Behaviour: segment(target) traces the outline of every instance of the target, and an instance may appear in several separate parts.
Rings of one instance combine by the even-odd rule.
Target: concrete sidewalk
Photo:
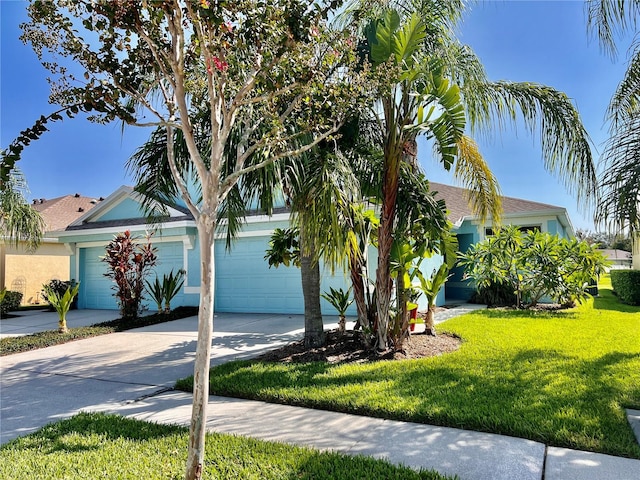
[[[542,443],[501,435],[367,417],[260,402],[211,396],[209,404],[207,426],[209,431],[245,436],[355,455],[366,455],[415,468],[432,469],[447,475],[458,475],[461,480],[637,480],[640,476],[640,460],[630,459],[561,448],[547,447]],[[192,396],[182,392],[170,391],[129,404],[105,404],[95,407],[98,410],[159,423],[189,425]]]
[[[640,480],[640,460],[636,460],[551,447],[528,440],[493,434],[388,420],[237,399],[211,397],[207,424],[210,430],[354,454],[368,455],[417,468],[434,469],[446,475],[457,475],[463,480],[584,480],[599,479]],[[36,430],[47,423],[66,418],[80,411],[104,411],[162,423],[188,424],[191,412],[191,395],[170,390],[175,381],[192,373],[198,320],[192,317],[171,322],[4,357],[0,357],[0,443]],[[218,314],[215,319],[212,365],[220,364],[234,359],[247,358],[302,337],[304,320],[300,315]],[[482,307],[466,305],[438,312],[436,322]],[[640,412],[629,411],[629,418],[635,432],[640,432]],[[332,328],[336,317],[326,317],[327,328]]]

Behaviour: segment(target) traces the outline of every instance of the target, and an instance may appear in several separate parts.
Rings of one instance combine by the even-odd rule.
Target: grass
[[[558,312],[486,310],[455,318],[440,325],[440,329],[459,335],[464,341],[460,349],[453,353],[433,358],[364,364],[329,365],[324,363],[274,364],[246,361],[232,362],[212,369],[210,375],[211,393],[387,418],[485,431],[526,438],[552,445],[640,459],[640,448],[626,420],[624,408],[640,408],[640,308],[620,304],[604,283],[600,291],[601,296],[574,309]],[[190,391],[192,382],[191,378],[178,382],[177,387]]]
[[[188,433],[186,428],[148,423],[110,415],[82,413],[70,419],[49,425],[31,435],[17,439],[0,447],[0,478],[19,480],[70,479],[85,478],[165,480],[183,478],[186,461]],[[353,457],[332,453],[323,453],[309,449],[219,434],[208,434],[206,444],[204,478],[231,479],[334,479],[349,480],[378,478],[401,479],[444,480],[448,478],[431,471],[417,471],[361,456]]]
[[[63,334],[54,330],[16,337],[7,337],[0,339],[0,356],[18,353],[65,343],[76,340],[147,326],[196,315],[198,311],[197,307],[178,307],[167,314],[154,314],[134,319],[116,319],[111,321],[99,323],[92,326],[85,327],[69,328],[68,332]]]

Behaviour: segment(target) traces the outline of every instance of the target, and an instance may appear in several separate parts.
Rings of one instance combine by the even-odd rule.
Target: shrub
[[[0,316],[4,317],[8,312],[18,310],[20,306],[22,300],[23,294],[19,292],[3,290],[3,297],[0,303]]]
[[[137,237],[132,236],[128,230],[123,233],[115,235],[113,240],[106,246],[106,255],[102,259],[108,266],[106,276],[114,281],[113,289],[123,318],[137,318],[143,296],[145,278],[151,268],[157,263],[156,249],[152,247],[149,236],[146,245],[140,245]]]
[[[59,298],[63,297],[66,291],[75,287],[76,283],[74,280],[68,281],[63,281],[54,279],[45,284],[42,287],[42,297],[47,300],[49,292],[54,292]],[[74,298],[70,309],[77,309],[77,296]],[[50,311],[55,311],[55,308],[50,304]]]
[[[640,270],[611,270],[610,273],[612,286],[619,299],[625,303],[633,305],[640,305]]]
[[[474,293],[470,299],[470,303],[485,304],[491,307],[512,306],[516,304],[517,299],[515,294],[511,288],[501,283],[493,282],[488,285],[479,287]]]
[[[471,246],[467,253],[460,255],[460,263],[465,269],[465,277],[474,280],[478,288],[487,287],[492,284],[500,283],[508,287],[516,295],[516,306],[519,308],[525,305],[534,306],[546,296],[561,304],[568,304],[588,296],[587,289],[592,282],[604,269],[606,262],[605,258],[591,246],[583,242],[559,238],[558,236],[540,232],[522,233],[516,225],[502,228],[482,242]]]

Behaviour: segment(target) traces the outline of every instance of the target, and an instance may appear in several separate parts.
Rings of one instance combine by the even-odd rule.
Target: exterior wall
[[[633,250],[632,264],[632,268],[640,270],[640,234],[637,234],[634,241]]]
[[[141,207],[140,203],[130,198],[126,198],[112,208],[100,215],[96,220],[102,221],[117,220],[125,218],[140,218],[145,217],[145,214]]]
[[[5,285],[10,290],[22,291],[23,295],[22,305],[46,303],[41,294],[42,286],[53,279],[64,280],[70,280],[69,251],[61,244],[43,243],[35,253],[27,253],[23,247],[6,247],[5,266]]]

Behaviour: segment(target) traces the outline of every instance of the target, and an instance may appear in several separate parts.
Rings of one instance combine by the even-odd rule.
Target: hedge
[[[625,303],[633,305],[640,305],[640,270],[611,270],[610,273],[613,290],[617,295],[619,299]]]
[[[19,292],[13,291],[6,291],[4,297],[0,303],[0,317],[4,317],[9,311],[14,311],[19,309],[22,300],[23,294]]]

